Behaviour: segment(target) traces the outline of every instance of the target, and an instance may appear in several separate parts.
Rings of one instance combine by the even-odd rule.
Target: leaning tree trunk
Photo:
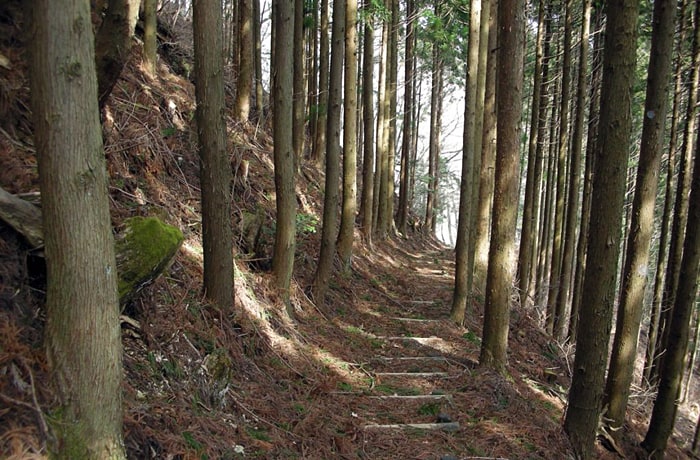
[[[122,419],[121,396],[122,357],[115,253],[110,221],[106,168],[99,117],[94,44],[88,1],[38,0],[33,4],[29,67],[31,99],[42,202],[47,264],[46,319],[45,341],[51,380],[57,387],[61,407],[53,412],[51,454],[57,458],[125,459],[121,430]]]

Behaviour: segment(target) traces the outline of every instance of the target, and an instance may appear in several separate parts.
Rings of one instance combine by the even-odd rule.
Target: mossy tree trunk
[[[52,379],[59,391],[61,410],[55,412],[53,456],[68,459],[125,459],[121,430],[121,390],[122,358],[114,242],[111,232],[106,171],[98,109],[94,46],[89,1],[39,0],[33,4],[30,70],[31,100],[35,126],[35,142],[38,158],[40,186],[43,197],[43,222],[47,263],[46,348]]]
[[[204,255],[204,289],[206,296],[220,308],[226,310],[233,308],[233,258],[231,212],[231,196],[232,172],[226,145],[226,127],[224,117],[223,48],[222,4],[216,0],[196,0],[193,4],[193,19],[196,85],[195,89],[197,104],[196,111],[200,158],[200,179],[201,183],[203,243]]]

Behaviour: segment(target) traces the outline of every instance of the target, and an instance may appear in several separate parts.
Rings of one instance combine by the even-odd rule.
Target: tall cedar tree
[[[195,92],[197,103],[196,114],[200,159],[200,173],[202,206],[202,219],[204,262],[204,288],[206,296],[220,308],[225,310],[233,307],[233,259],[231,213],[231,195],[232,173],[226,145],[226,128],[224,116],[224,89],[223,76],[222,9],[221,2],[217,0],[196,0],[193,4],[193,21],[196,83]]]
[[[425,232],[432,235],[435,235],[435,225],[437,210],[437,201],[439,181],[439,158],[441,149],[440,144],[441,134],[442,94],[442,82],[443,62],[439,43],[433,41],[432,46],[431,98],[431,111],[430,116],[429,139],[428,180],[426,199],[426,207],[424,223],[423,222]],[[436,2],[434,7],[436,17],[440,17],[441,12],[440,7],[441,2]]]
[[[520,120],[522,108],[523,55],[524,43],[524,0],[500,0],[498,13],[499,39],[497,85],[497,117],[498,121],[495,181],[492,229],[486,290],[483,336],[479,364],[503,373],[506,369],[510,306],[515,279],[516,257],[516,229],[519,174]]]
[[[596,146],[596,170],[592,184],[593,203],[606,203],[606,206],[596,206],[591,211],[591,233],[588,244],[588,261],[584,281],[584,290],[587,294],[586,302],[581,305],[577,347],[569,396],[569,405],[563,425],[578,456],[585,459],[593,458],[596,436],[600,415],[608,353],[608,346],[616,286],[617,264],[620,250],[621,226],[630,143],[632,91],[635,79],[637,24],[639,4],[638,0],[617,0],[606,3],[607,25],[604,52],[604,62],[600,116],[600,128]]]
[[[354,235],[355,216],[357,207],[357,186],[356,182],[357,170],[357,124],[358,118],[357,105],[358,101],[357,82],[358,77],[357,58],[357,0],[346,0],[345,54],[344,75],[345,80],[344,89],[343,158],[343,188],[341,221],[337,244],[343,270],[348,271],[351,266],[351,260]]]
[[[363,43],[362,94],[362,115],[364,135],[363,150],[363,169],[362,192],[360,211],[361,230],[366,243],[372,245],[372,231],[374,187],[374,101],[373,94],[374,56],[373,21],[370,9],[372,0],[365,0],[364,5],[365,21]]]
[[[336,254],[336,241],[338,229],[338,217],[337,213],[340,164],[340,117],[342,97],[342,82],[345,28],[345,0],[336,0],[333,5],[333,16],[331,53],[330,82],[328,102],[329,106],[327,117],[326,174],[321,246],[318,263],[313,282],[312,292],[314,301],[319,305],[323,305],[333,268],[333,264]]]
[[[415,99],[414,91],[415,87],[413,74],[414,70],[414,45],[415,41],[414,22],[415,17],[414,0],[407,0],[406,5],[405,65],[404,70],[404,83],[403,132],[400,163],[399,190],[399,200],[396,215],[396,223],[398,230],[401,234],[406,234],[409,208],[410,162],[413,143],[414,123],[413,119]]]
[[[637,341],[641,322],[649,259],[650,242],[654,228],[654,211],[664,135],[668,87],[671,74],[671,60],[673,44],[674,20],[676,13],[675,2],[656,1],[654,5],[651,51],[648,73],[641,146],[628,240],[615,331],[615,335],[608,373],[604,406],[608,407],[607,417],[610,421],[611,435],[619,442],[622,438],[622,431],[637,352]]]
[[[496,130],[496,103],[495,99],[497,64],[497,39],[498,31],[497,24],[498,0],[489,0],[488,33],[486,72],[485,79],[483,125],[482,132],[482,143],[479,182],[479,201],[475,226],[474,251],[474,278],[478,284],[477,288],[481,291],[485,290],[489,245],[491,208],[493,192],[493,183],[495,164]]]
[[[312,160],[318,168],[321,166],[325,158],[328,99],[329,83],[329,61],[330,57],[329,48],[329,0],[321,0],[319,51],[319,88],[318,103],[315,109],[317,114],[314,140],[312,152]]]
[[[276,204],[277,217],[273,263],[273,270],[277,285],[288,303],[290,286],[294,262],[296,227],[296,200],[294,184],[294,156],[292,134],[292,124],[293,98],[290,89],[293,83],[293,68],[294,0],[284,0],[273,2],[275,21],[275,64],[273,94],[274,103],[273,110],[274,118],[273,127]]]
[[[60,418],[54,426],[60,428],[53,433],[56,443],[50,448],[55,458],[125,459],[121,430],[122,417],[121,394],[122,357],[116,265],[109,211],[106,170],[98,108],[94,45],[89,1],[38,0],[33,5],[29,63],[32,107],[38,160],[47,269],[46,318],[45,341],[50,372],[59,392],[62,409],[54,412]]]
[[[238,76],[236,84],[236,97],[234,107],[234,116],[240,123],[248,120],[250,114],[251,98],[254,68],[253,54],[254,50],[253,43],[253,9],[252,0],[243,0],[239,2],[239,17],[238,38],[237,42],[239,47],[238,53],[239,57]]]
[[[293,147],[295,158],[295,168],[299,170],[303,154],[306,137],[305,122],[305,106],[306,94],[304,90],[305,84],[305,55],[304,36],[303,32],[304,26],[304,0],[295,0],[293,51],[294,55],[293,60],[293,128],[292,132],[293,140]]]
[[[465,112],[462,149],[463,153],[460,186],[460,196],[458,218],[457,238],[455,250],[456,259],[455,272],[455,284],[450,317],[453,322],[460,324],[464,321],[465,312],[470,296],[469,275],[472,270],[473,261],[469,259],[470,253],[470,241],[473,237],[472,212],[473,202],[472,195],[476,189],[474,182],[475,173],[474,162],[476,142],[475,144],[477,82],[478,76],[481,9],[481,0],[471,0],[470,7],[470,30],[468,44],[467,73],[466,77]]]

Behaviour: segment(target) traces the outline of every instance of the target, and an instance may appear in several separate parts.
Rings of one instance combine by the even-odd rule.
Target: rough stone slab
[[[388,424],[384,425],[376,424],[365,425],[363,429],[367,430],[399,429],[410,429],[433,430],[449,431],[450,432],[459,430],[459,422],[451,422],[449,423],[427,423],[405,424]]]

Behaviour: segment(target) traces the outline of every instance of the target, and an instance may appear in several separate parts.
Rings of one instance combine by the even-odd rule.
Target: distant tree
[[[107,8],[95,38],[95,53],[98,84],[98,100],[100,109],[104,106],[121,74],[122,70],[130,55],[131,46],[139,9],[140,0],[108,0]]]
[[[372,0],[365,0],[364,5],[365,20],[363,39],[362,98],[362,116],[364,133],[363,152],[363,173],[360,213],[361,230],[366,243],[371,245],[372,241],[373,204],[374,186],[374,104],[373,99],[374,84],[374,55],[373,20],[370,11]]]
[[[320,305],[324,303],[333,268],[333,263],[336,256],[336,241],[338,229],[338,197],[340,166],[340,118],[342,95],[343,62],[345,33],[345,0],[336,0],[333,5],[333,19],[331,45],[331,64],[329,78],[329,108],[327,118],[326,171],[322,234],[320,251],[317,268],[313,279],[312,293],[314,301]]]
[[[329,0],[321,0],[319,51],[319,66],[318,103],[315,109],[316,115],[316,126],[314,129],[315,137],[314,135],[313,146],[311,157],[312,162],[318,167],[322,165],[325,158],[327,114],[328,104],[329,78],[329,63],[330,59],[329,44]]]
[[[156,72],[157,56],[157,0],[143,0],[144,43],[144,64],[147,72],[154,76]]]
[[[625,259],[615,331],[615,335],[609,367],[604,401],[611,434],[616,441],[621,441],[627,404],[637,353],[637,343],[642,315],[649,259],[650,242],[654,228],[654,211],[664,135],[668,87],[671,74],[671,61],[676,10],[675,2],[658,1],[654,5],[653,24],[650,60],[648,70],[646,97],[640,155]]]
[[[463,151],[458,218],[457,237],[455,252],[456,259],[455,274],[455,284],[450,317],[453,322],[460,324],[464,321],[465,311],[470,297],[469,274],[474,261],[469,259],[470,251],[470,241],[473,236],[472,216],[473,204],[472,194],[476,193],[474,159],[477,153],[475,149],[476,145],[475,141],[477,84],[479,65],[479,52],[481,9],[481,0],[470,0],[470,18],[465,96],[465,108],[462,153]]]
[[[507,365],[507,349],[509,325],[509,315],[514,284],[517,258],[515,237],[518,202],[520,127],[522,103],[523,52],[524,46],[524,2],[520,0],[500,0],[498,14],[499,40],[497,86],[497,118],[498,122],[494,201],[492,219],[492,234],[489,255],[482,344],[479,365],[504,373]]]
[[[414,30],[415,16],[414,0],[406,0],[406,24],[404,70],[404,87],[403,130],[400,163],[399,188],[399,198],[396,216],[396,225],[400,233],[406,235],[409,206],[410,167],[413,145],[414,123],[413,119],[415,98],[414,93],[415,88],[414,75],[414,52],[415,34]]]
[[[556,198],[555,198],[553,244],[549,278],[549,290],[547,312],[551,316],[552,332],[557,339],[562,336],[566,322],[565,311],[566,302],[557,303],[558,293],[561,288],[562,254],[564,247],[564,225],[566,209],[566,191],[567,165],[569,154],[569,100],[571,96],[571,47],[573,31],[572,12],[572,0],[566,0],[561,4],[564,10],[564,36],[561,79],[560,110],[558,144],[557,155]]]
[[[250,114],[250,103],[252,88],[254,69],[253,23],[253,9],[252,0],[243,0],[238,3],[239,15],[238,38],[237,42],[239,47],[238,52],[238,75],[236,83],[236,97],[234,107],[234,118],[240,122],[248,121]]]
[[[428,179],[426,201],[426,211],[423,226],[426,233],[434,235],[436,230],[434,224],[437,211],[437,201],[439,185],[439,158],[441,150],[440,140],[441,136],[443,73],[443,62],[441,49],[439,44],[433,41],[432,46],[431,96],[430,110],[429,147],[428,170]],[[440,18],[441,14],[440,6],[442,2],[435,2],[434,13],[436,17]]]
[[[348,271],[351,267],[351,260],[354,237],[354,230],[357,206],[357,186],[356,182],[357,170],[357,121],[358,117],[357,106],[358,99],[357,90],[357,0],[346,0],[345,29],[344,101],[343,146],[343,188],[341,221],[337,244],[343,270]]]
[[[51,455],[57,458],[126,459],[121,432],[122,417],[121,398],[122,357],[114,241],[110,222],[106,167],[99,116],[93,35],[88,1],[37,0],[32,6],[29,71],[35,142],[38,160],[47,273],[45,344],[51,379],[57,386],[61,408],[56,410]]]
[[[637,23],[639,2],[635,0],[623,0],[606,4],[607,26],[604,50],[604,61],[599,130],[596,146],[596,170],[592,184],[593,203],[605,203],[605,206],[595,206],[591,211],[591,232],[587,253],[591,263],[587,264],[583,288],[587,299],[581,306],[572,383],[569,395],[569,406],[565,417],[564,426],[577,456],[587,459],[593,457],[597,429],[600,418],[609,340],[616,286],[618,256],[620,251],[621,225],[630,143],[632,90],[635,80]]]
[[[293,96],[290,90],[293,86],[293,74],[294,0],[274,1],[273,8],[275,19],[275,39],[274,46],[276,54],[274,76],[273,96],[274,104],[273,108],[274,118],[273,127],[276,205],[277,216],[273,262],[273,270],[278,288],[282,291],[286,301],[288,300],[294,261],[296,230],[296,197],[294,185],[295,170],[292,131]]]
[[[304,32],[305,0],[295,0],[294,28],[293,51],[294,55],[293,60],[293,125],[292,133],[293,139],[293,147],[295,158],[295,168],[299,170],[304,151],[304,147],[306,138],[306,109],[305,104],[306,100],[305,85],[305,59]]]

